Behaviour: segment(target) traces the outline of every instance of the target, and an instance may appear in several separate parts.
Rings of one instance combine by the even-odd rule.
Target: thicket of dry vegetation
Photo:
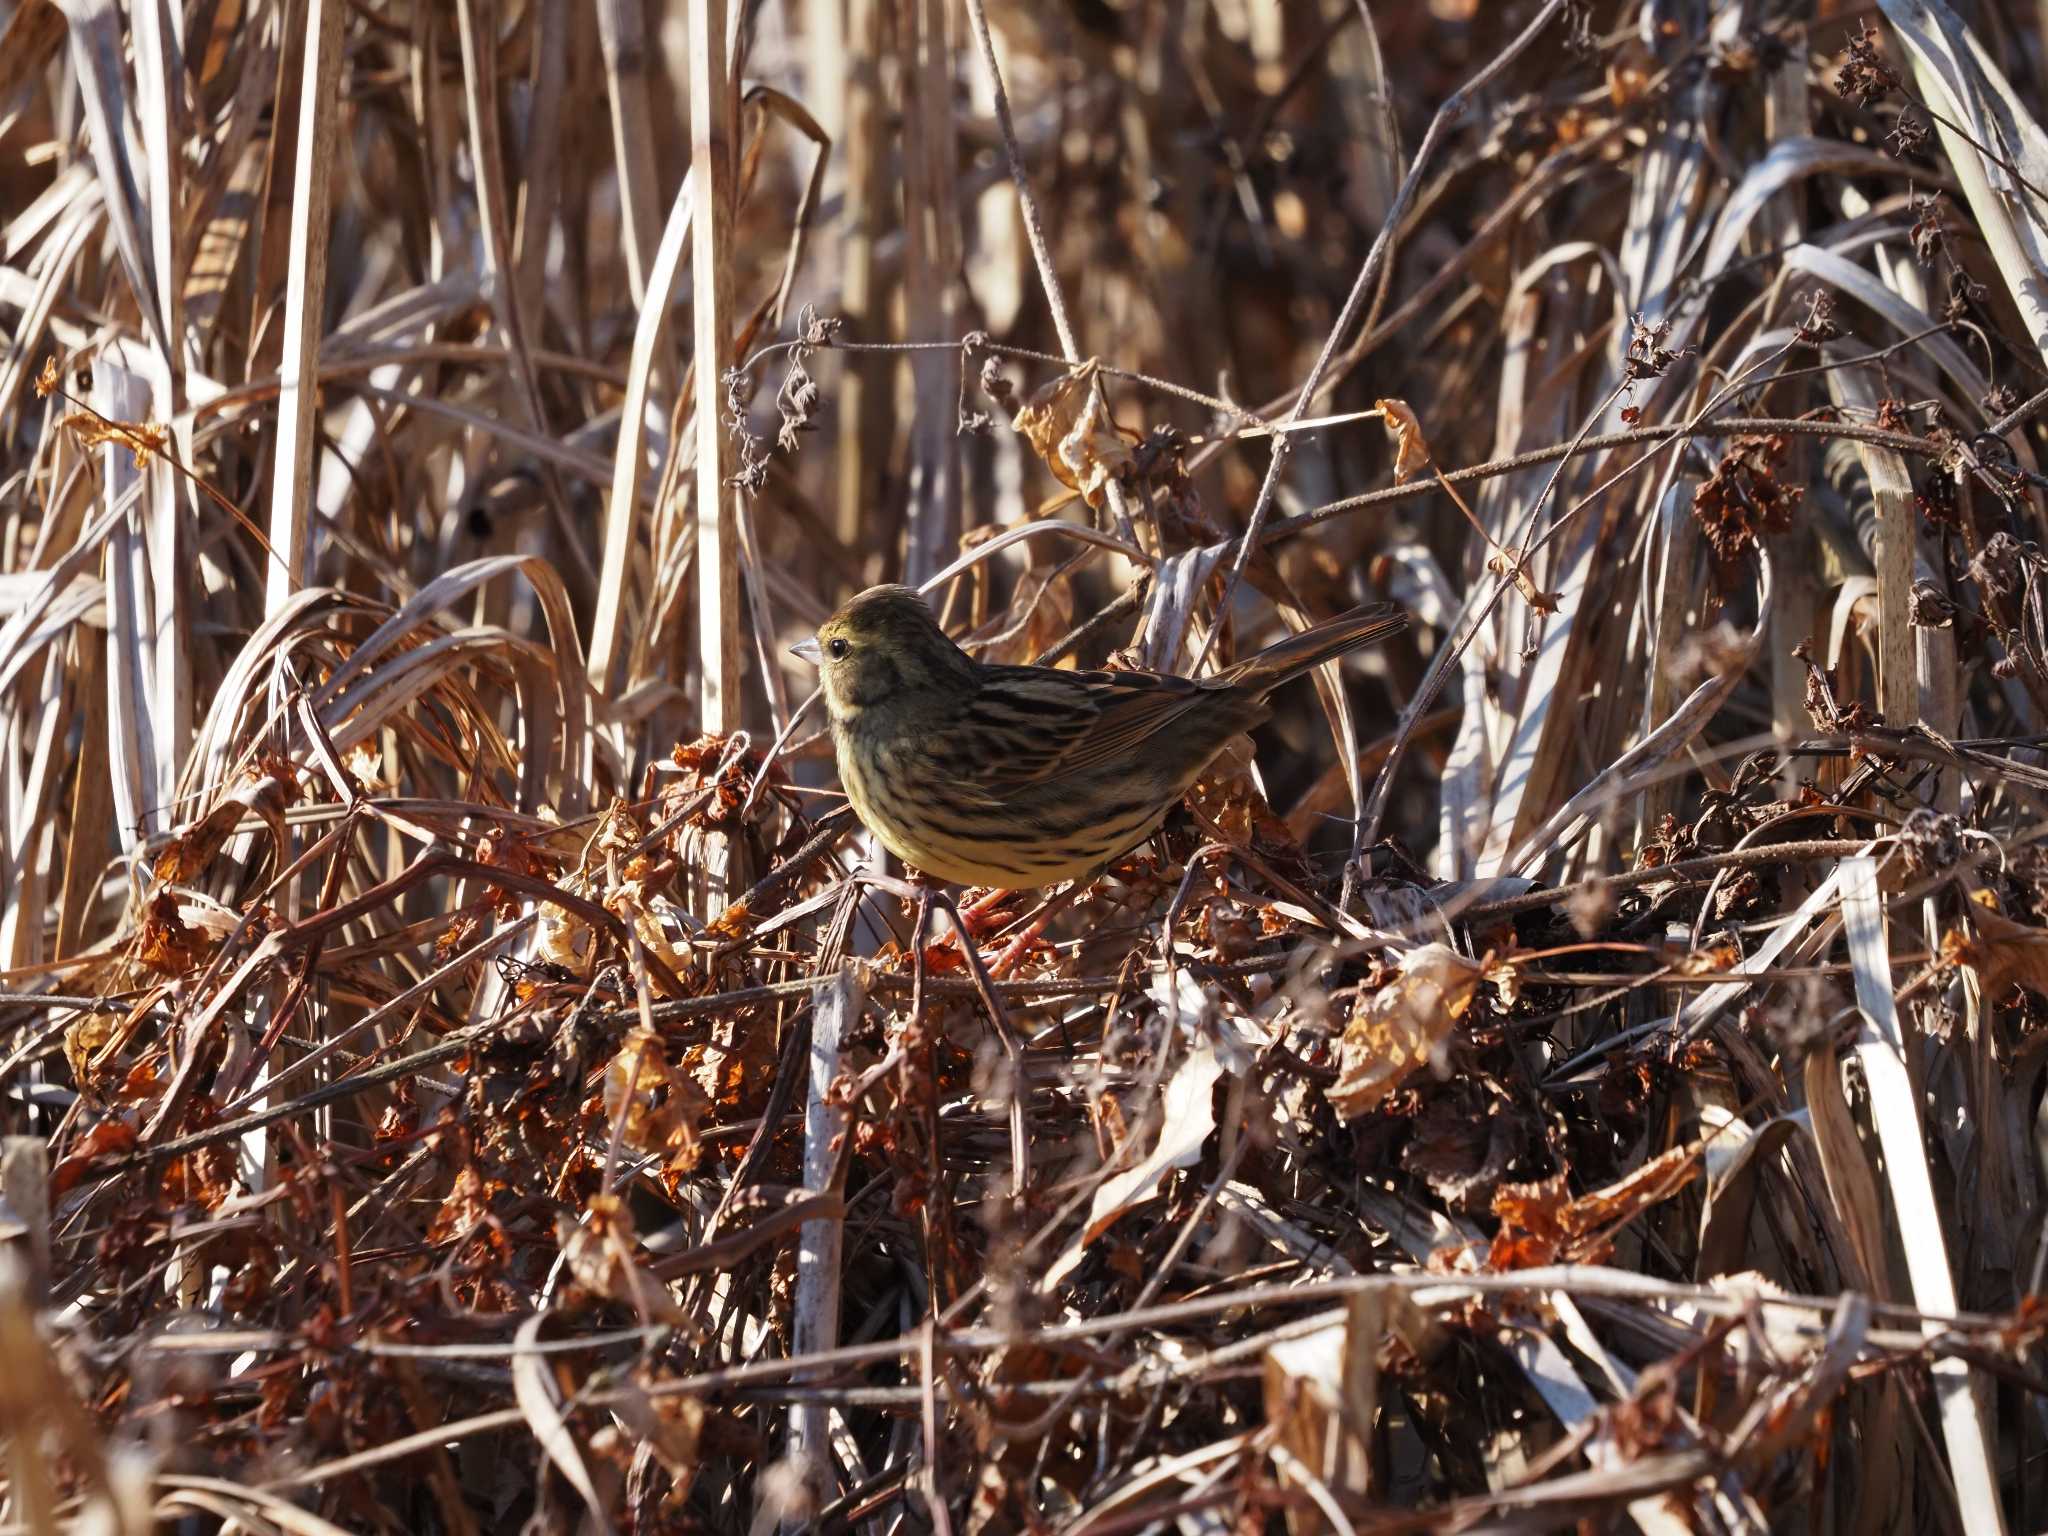
[[[0,0],[0,1396],[9,1531],[1282,1531],[1990,1532],[2048,1521],[2041,1098],[2048,1029],[2048,478],[2048,8],[2012,1],[748,0],[33,0]],[[1222,759],[1174,821],[1031,935],[1035,896],[936,904],[872,856],[842,808],[796,641],[851,592],[885,578],[924,583],[952,631],[988,658],[1194,670],[1367,599],[1404,603],[1411,632],[1289,691],[1251,749]]]

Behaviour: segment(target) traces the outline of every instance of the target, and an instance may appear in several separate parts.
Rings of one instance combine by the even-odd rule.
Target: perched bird
[[[1393,605],[1366,606],[1290,637],[1210,678],[1193,679],[1139,672],[1084,672],[979,663],[948,638],[915,590],[884,584],[855,596],[793,652],[820,667],[841,780],[858,817],[894,855],[932,876],[959,883],[1025,890],[1095,873],[1153,832],[1227,742],[1270,717],[1267,696],[1282,684],[1339,654],[1400,632],[1407,616]]]

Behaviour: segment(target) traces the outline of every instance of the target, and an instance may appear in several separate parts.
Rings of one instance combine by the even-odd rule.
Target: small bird
[[[860,820],[903,862],[948,882],[1023,890],[1093,875],[1153,832],[1229,740],[1270,718],[1269,693],[1317,664],[1405,629],[1406,613],[1388,604],[1366,606],[1294,635],[1210,678],[1192,679],[1142,672],[1087,672],[979,663],[947,637],[918,593],[902,585],[882,585],[856,595],[793,652],[820,667],[841,781]]]

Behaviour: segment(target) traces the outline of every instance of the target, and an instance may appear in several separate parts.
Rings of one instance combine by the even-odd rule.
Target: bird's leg
[[[999,887],[989,890],[982,897],[961,907],[961,913],[970,928],[978,934],[985,919],[1002,909],[1017,893],[1008,889]]]
[[[1009,1122],[1012,1157],[1011,1194],[1020,1199],[1027,1189],[1029,1173],[1029,1147],[1025,1116],[1026,1085],[1022,1041],[1008,1017],[991,977],[952,897],[926,878],[913,883],[872,875],[862,877],[871,885],[919,903],[920,918],[914,935],[918,941],[917,967],[922,969],[922,944],[931,904],[935,904],[948,915],[981,999],[1010,1067]]]
[[[918,882],[915,886],[917,897],[911,944],[912,968],[912,1019],[921,1019],[926,978],[926,947],[929,935],[932,909],[932,888],[928,883]]]
[[[1011,1196],[1020,1200],[1027,1190],[1029,1174],[1029,1149],[1025,1115],[1026,1085],[1023,1045],[995,989],[994,979],[983,961],[956,904],[947,892],[929,887],[934,898],[950,916],[979,994],[1009,1064],[1008,1105],[1012,1161]]]
[[[998,979],[1006,978],[1034,942],[1042,936],[1051,919],[1057,912],[1094,888],[1107,874],[1116,859],[1109,859],[1083,874],[1046,901],[1030,918],[1025,927],[1015,934],[991,967],[991,975]]]
[[[939,1102],[938,1041],[928,1029],[924,1011],[927,964],[926,948],[931,922],[933,890],[928,883],[918,881],[916,911],[912,934],[912,1029],[905,1034],[905,1050],[916,1049],[915,1041],[921,1040],[926,1060],[925,1069],[928,1088],[924,1105],[929,1165],[927,1198],[921,1205],[927,1254],[934,1252],[934,1232],[943,1228],[943,1213],[951,1200],[951,1186],[944,1180],[941,1146],[943,1131]]]
[[[1095,871],[1070,883],[1062,890],[1046,900],[1011,939],[990,967],[991,977],[1004,980],[1024,956],[1035,941],[1040,938],[1054,915],[1092,885],[1101,872]]]

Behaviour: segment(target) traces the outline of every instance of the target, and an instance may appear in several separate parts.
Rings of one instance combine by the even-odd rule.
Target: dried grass
[[[1064,1531],[2031,1530],[2048,1507],[2038,1100],[2048,1037],[2048,572],[2040,552],[2048,221],[2043,34],[2021,6],[1707,7],[809,0],[800,5],[0,1],[0,1410],[9,1531]],[[1199,669],[1363,599],[1406,603],[1411,636],[1291,692],[1252,752],[1225,756],[1167,831],[1034,932],[1033,900],[938,901],[886,873],[842,811],[792,642],[861,585],[907,576],[989,657]]]

